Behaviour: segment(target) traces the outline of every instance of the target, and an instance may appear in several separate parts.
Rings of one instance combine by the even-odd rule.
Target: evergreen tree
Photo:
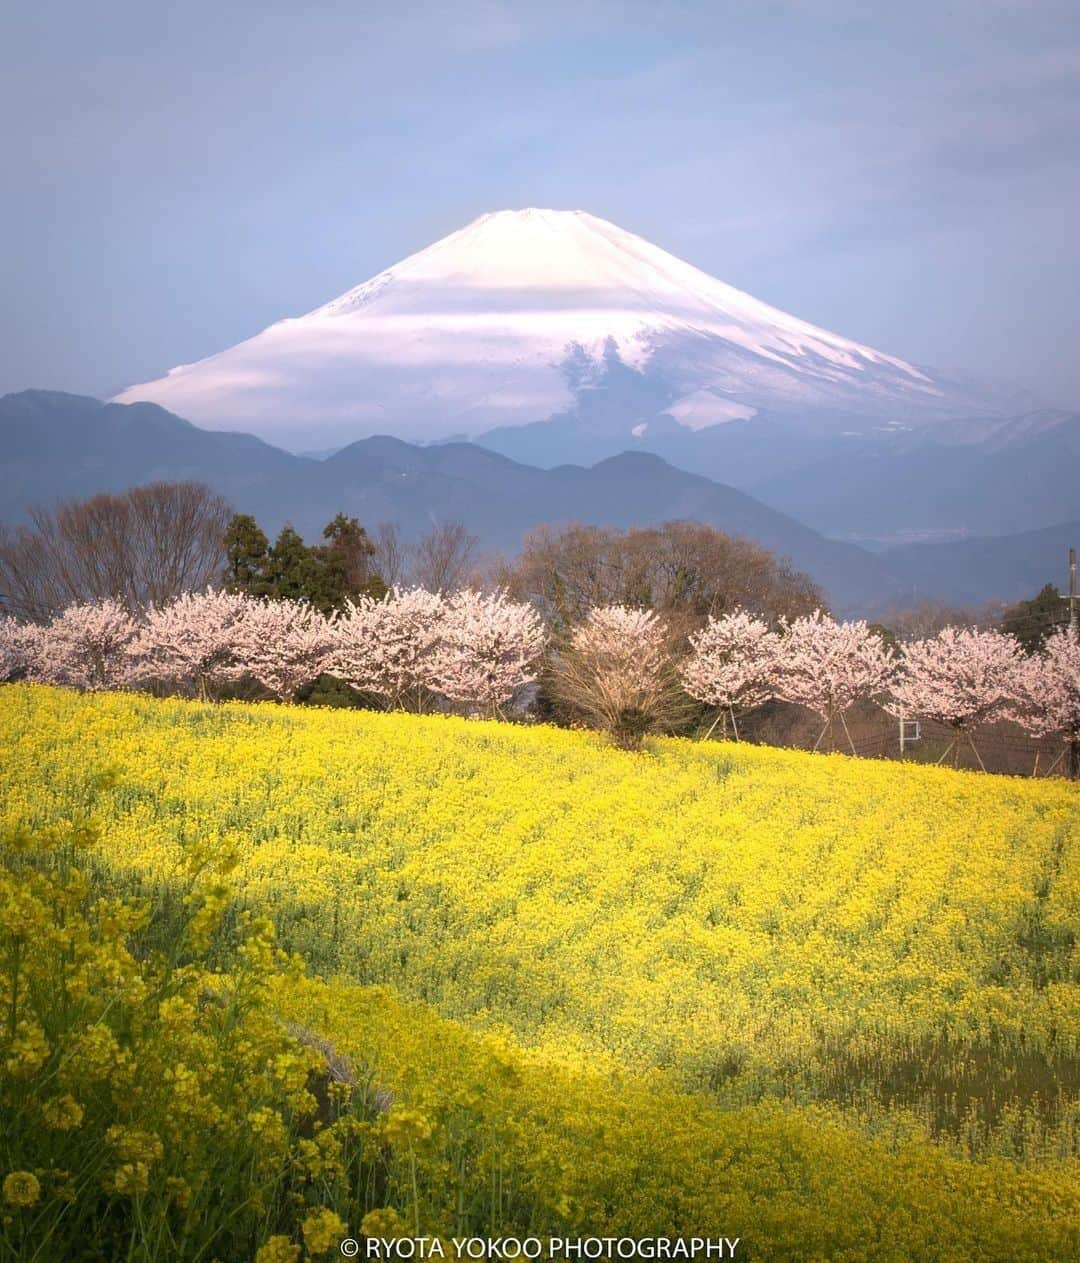
[[[321,610],[327,603],[327,585],[324,567],[291,524],[285,524],[269,552],[269,595],[277,599],[306,600]]]
[[[344,610],[347,602],[366,595],[381,600],[388,588],[371,564],[376,551],[366,531],[355,518],[340,513],[323,529],[324,544],[309,547],[291,524],[286,524],[272,546],[252,515],[237,515],[231,520],[225,538],[227,562],[223,577],[226,591],[257,597],[306,601],[325,615]]]
[[[1000,626],[1003,633],[1013,636],[1028,654],[1040,651],[1049,636],[1064,624],[1066,616],[1065,605],[1057,588],[1048,582],[1034,598],[1019,602],[1004,611]]]
[[[226,564],[224,575],[224,585],[227,591],[254,596],[266,595],[269,589],[269,541],[252,515],[238,514],[231,519],[225,534]]]
[[[326,587],[333,608],[343,609],[346,601],[364,595],[379,599],[386,594],[387,588],[381,577],[371,569],[376,550],[366,531],[355,518],[339,513],[324,527],[323,537],[328,543],[312,550],[324,566]]]

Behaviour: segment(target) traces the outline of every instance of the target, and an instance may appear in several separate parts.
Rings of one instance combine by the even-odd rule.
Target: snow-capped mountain
[[[855,416],[888,427],[974,414],[1006,415],[1035,406],[1022,392],[1001,394],[934,373],[804,322],[733,288],[640,238],[588,213],[530,209],[488,214],[306,315],[277,322],[247,341],[194,364],[179,366],[157,381],[129,387],[116,397],[118,402],[154,401],[204,427],[244,430],[300,450],[337,445],[377,433],[425,442],[557,419],[579,421],[629,445],[658,425],[695,431],[766,412],[842,428]],[[587,403],[605,390],[616,406],[598,410]]]

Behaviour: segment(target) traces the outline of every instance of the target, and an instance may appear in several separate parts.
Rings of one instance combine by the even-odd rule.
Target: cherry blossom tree
[[[776,696],[815,712],[824,722],[813,749],[817,750],[825,736],[839,719],[852,752],[856,752],[846,720],[846,712],[856,701],[878,695],[885,689],[895,668],[895,657],[880,637],[871,630],[865,621],[837,622],[820,610],[785,624],[778,646]]]
[[[737,740],[736,710],[747,710],[763,703],[774,695],[779,639],[764,622],[740,609],[718,618],[710,618],[706,626],[690,637],[691,653],[679,672],[687,693],[698,700],[721,709],[716,721],[722,723],[725,738],[729,716]]]
[[[482,708],[494,716],[519,687],[536,679],[535,665],[543,652],[546,638],[541,620],[531,605],[510,601],[503,592],[487,595],[467,589],[456,593],[447,600],[438,643],[432,658],[433,680],[436,688],[450,700]]]
[[[0,683],[8,682],[21,677],[30,672],[36,657],[35,645],[41,629],[34,625],[21,623],[7,615],[0,615]]]
[[[308,602],[283,599],[251,599],[236,627],[234,648],[238,665],[279,699],[292,703],[299,690],[316,679],[326,669],[336,645],[333,622]]]
[[[1072,630],[1061,628],[1046,639],[1042,652],[1031,656],[1022,663],[1017,674],[1018,707],[1016,717],[1026,731],[1037,737],[1064,740],[1064,747],[1047,772],[1051,772],[1068,753],[1068,770],[1071,780],[1080,777],[1080,640]]]
[[[437,686],[434,667],[446,606],[443,597],[421,588],[391,590],[384,599],[363,598],[348,604],[343,616],[335,625],[335,645],[328,668],[359,692],[375,695],[387,709],[427,710]]]
[[[140,628],[123,605],[111,598],[100,601],[71,605],[40,630],[34,646],[31,674],[34,679],[68,685],[86,691],[97,691],[123,688],[136,678],[136,663],[132,648]]]
[[[942,762],[952,752],[955,760],[961,739],[968,741],[981,767],[985,768],[972,735],[979,725],[1012,717],[1017,712],[1020,676],[1023,665],[1022,649],[1013,638],[994,631],[983,631],[946,627],[934,637],[903,645],[901,671],[890,687],[891,701],[887,708],[894,713],[940,722],[953,730],[953,739],[938,761]]]
[[[191,688],[201,700],[209,699],[220,684],[239,679],[246,673],[238,654],[241,628],[252,601],[243,595],[209,590],[204,592],[186,593],[162,607],[148,611],[145,622],[133,646],[139,677],[146,679],[163,679]]]
[[[686,701],[670,656],[668,627],[655,612],[614,605],[592,609],[556,654],[551,673],[551,689],[556,700],[570,718],[610,732],[618,744],[629,749],[639,748],[646,733],[666,730],[685,714]]]

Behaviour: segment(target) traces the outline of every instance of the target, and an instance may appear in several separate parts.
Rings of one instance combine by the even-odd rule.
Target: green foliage
[[[1027,653],[1034,653],[1041,649],[1047,637],[1065,622],[1066,607],[1057,588],[1048,582],[1033,599],[1019,602],[1005,610],[1001,619],[1001,631],[1015,638]]]
[[[252,515],[241,514],[233,517],[226,531],[225,544],[227,563],[224,577],[226,590],[254,596],[266,595],[268,591],[269,541]]]
[[[323,536],[328,543],[312,551],[323,564],[329,589],[340,597],[368,595],[378,599],[386,594],[388,588],[380,576],[371,570],[371,563],[376,551],[365,530],[355,518],[340,513],[323,529]]]
[[[368,699],[337,677],[324,673],[319,676],[309,688],[301,690],[296,699],[298,703],[311,706],[337,708],[364,709],[380,709],[374,699]]]
[[[308,601],[324,614],[343,609],[347,600],[366,594],[380,599],[387,591],[386,584],[370,565],[376,550],[357,519],[340,513],[323,529],[324,544],[309,546],[291,524],[284,526],[272,546],[252,515],[236,515],[225,534],[227,561],[224,577],[227,590],[257,597]]]
[[[270,588],[268,594],[276,599],[306,600],[323,610],[331,605],[328,580],[325,569],[294,528],[287,524],[280,532],[269,554],[268,576]]]
[[[871,623],[869,626],[869,631],[878,636],[886,648],[895,652],[899,650],[900,644],[898,637],[893,629],[881,623]]]

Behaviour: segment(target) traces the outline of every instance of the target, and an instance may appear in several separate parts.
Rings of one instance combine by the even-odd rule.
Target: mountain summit
[[[416,441],[478,436],[491,429],[585,416],[587,424],[616,428],[629,444],[655,424],[696,430],[763,413],[809,419],[861,417],[908,425],[958,415],[1014,412],[1029,402],[949,379],[811,325],[745,294],[625,230],[582,211],[528,209],[487,214],[306,315],[279,321],[244,343],[117,395],[118,402],[152,401],[210,428],[243,429],[299,449],[331,446],[381,432]],[[614,404],[605,411],[593,407],[598,390]]]

